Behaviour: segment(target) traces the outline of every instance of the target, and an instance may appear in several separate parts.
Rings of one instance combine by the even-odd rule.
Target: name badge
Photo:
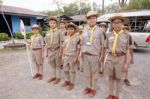
[[[87,40],[86,45],[91,46],[91,42],[89,40],[88,42]]]

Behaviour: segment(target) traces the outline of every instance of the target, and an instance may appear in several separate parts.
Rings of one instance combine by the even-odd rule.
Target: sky
[[[6,5],[18,7],[26,8],[36,11],[42,11],[53,10],[57,9],[57,5],[53,2],[57,0],[1,0],[3,1],[3,5]],[[76,0],[60,0],[62,3],[61,7],[64,5],[66,5],[75,1]],[[108,5],[117,1],[119,0],[104,0],[105,1],[105,5]],[[101,5],[101,1],[103,0],[89,0],[92,1],[93,1],[100,5]],[[87,0],[82,0],[80,1],[84,2]]]

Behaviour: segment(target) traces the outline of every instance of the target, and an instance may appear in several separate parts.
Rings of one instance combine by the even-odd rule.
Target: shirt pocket
[[[119,44],[121,51],[125,52],[127,48],[127,46],[128,40],[124,37],[125,38],[120,38],[119,43]]]

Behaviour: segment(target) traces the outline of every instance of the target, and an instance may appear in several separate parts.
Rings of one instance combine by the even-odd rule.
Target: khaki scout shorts
[[[78,68],[79,63],[78,62],[76,63],[72,63],[72,62],[76,56],[74,55],[66,55],[64,58],[63,70],[65,71],[76,72]]]
[[[44,60],[43,61],[42,54],[42,50],[40,49],[36,50],[32,50],[32,59],[33,63],[37,64],[38,65],[42,65]]]
[[[123,67],[125,64],[125,55],[123,56],[119,56],[121,57],[114,56],[109,54],[106,60],[105,67],[106,65],[105,70],[106,68],[106,72],[108,75],[109,76],[119,79],[123,79],[124,76]]]
[[[55,68],[59,68],[62,64],[62,61],[60,57],[59,56],[59,49],[52,51],[49,49],[48,50],[48,62],[51,66]]]
[[[83,54],[83,58],[82,62],[83,60],[84,69],[84,73],[86,78],[87,78],[91,77],[89,78],[93,77],[91,78],[96,79],[98,78],[99,66],[100,65],[99,62],[99,56],[93,55]]]

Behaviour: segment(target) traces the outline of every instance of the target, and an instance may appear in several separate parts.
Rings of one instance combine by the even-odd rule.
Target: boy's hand
[[[123,72],[127,72],[128,70],[128,64],[125,64],[123,67]]]
[[[73,64],[77,62],[78,62],[78,58],[73,59],[73,63],[72,61]]]
[[[132,57],[130,63],[130,64],[134,64],[134,61]]]

